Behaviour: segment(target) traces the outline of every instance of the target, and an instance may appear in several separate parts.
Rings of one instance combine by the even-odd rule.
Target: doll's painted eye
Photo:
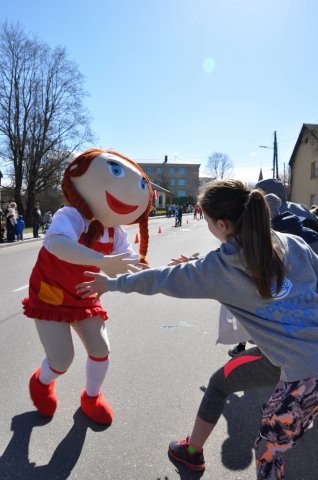
[[[108,164],[108,168],[111,174],[116,177],[121,177],[125,176],[125,171],[123,167],[118,163],[113,161],[108,161],[107,164]]]
[[[147,183],[144,177],[142,177],[139,181],[139,185],[141,189],[141,190],[145,190],[147,187]]]

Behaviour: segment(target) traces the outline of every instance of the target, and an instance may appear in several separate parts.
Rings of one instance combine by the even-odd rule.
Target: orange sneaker
[[[94,397],[89,397],[84,389],[81,395],[81,407],[84,413],[91,419],[95,422],[101,424],[112,424],[113,415],[112,410],[110,406],[106,401],[101,391],[98,396]]]
[[[55,381],[54,381],[47,385],[40,383],[39,376],[41,368],[38,368],[33,374],[30,379],[29,384],[29,389],[31,398],[33,402],[39,413],[45,416],[53,416],[57,407],[57,398],[54,389]]]

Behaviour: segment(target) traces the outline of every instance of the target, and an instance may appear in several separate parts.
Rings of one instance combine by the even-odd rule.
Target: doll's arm
[[[131,259],[129,252],[116,255],[105,255],[78,243],[65,235],[59,234],[52,234],[49,239],[48,246],[49,251],[60,259],[78,265],[92,265],[98,267],[110,276],[115,276],[118,274],[136,270],[132,266],[139,263],[139,259]]]
[[[72,263],[80,265],[92,265],[97,266],[96,262],[98,263],[104,255],[101,253],[93,250],[82,245],[63,234],[54,234],[49,237],[48,248],[49,252],[53,254],[62,260]]]

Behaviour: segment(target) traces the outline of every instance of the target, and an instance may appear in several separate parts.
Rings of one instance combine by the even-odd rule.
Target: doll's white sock
[[[57,373],[59,372],[54,371],[49,367],[47,358],[45,358],[42,363],[39,378],[39,380],[42,384],[47,385],[49,384],[63,373],[65,372],[63,372]]]
[[[89,397],[94,397],[99,395],[100,389],[106,375],[109,363],[109,359],[108,356],[103,359],[99,359],[95,360],[90,357],[87,358],[86,371],[86,392]]]

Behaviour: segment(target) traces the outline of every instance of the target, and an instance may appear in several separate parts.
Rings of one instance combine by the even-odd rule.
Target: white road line
[[[11,292],[18,292],[22,290],[27,289],[29,286],[29,284],[27,284],[14,290]]]

